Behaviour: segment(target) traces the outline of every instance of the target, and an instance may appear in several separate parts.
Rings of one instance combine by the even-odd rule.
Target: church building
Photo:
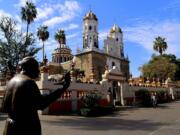
[[[125,80],[128,80],[129,76],[129,62],[128,58],[125,58],[124,55],[123,36],[123,32],[115,23],[112,27],[109,32],[109,33],[104,41],[104,47],[102,51],[99,47],[98,36],[98,19],[95,14],[91,11],[89,11],[85,16],[83,19],[83,49],[75,55],[75,67],[85,71],[85,81],[89,81],[94,77],[97,81],[101,81],[102,79],[102,74],[104,74],[106,68],[111,69],[115,66],[121,73],[125,78]]]
[[[126,81],[129,79],[129,62],[128,58],[125,58],[124,53],[123,37],[123,33],[121,29],[115,23],[112,27],[109,32],[109,33],[104,41],[104,45],[103,49],[99,48],[98,31],[98,19],[95,14],[91,11],[90,11],[84,16],[83,21],[83,35],[82,33],[83,42],[82,49],[77,52],[73,57],[71,53],[71,49],[66,45],[66,40],[65,35],[63,30],[62,29],[62,34],[64,34],[64,36],[62,36],[61,45],[56,49],[54,51],[52,55],[52,61],[49,65],[59,66],[59,64],[62,69],[63,70],[67,70],[71,69],[71,66],[74,65],[74,68],[85,72],[85,77],[83,78],[83,82],[90,82],[92,79],[99,83],[103,78],[102,77],[103,73],[104,74],[106,69],[110,70],[111,69],[116,68],[117,71],[123,76]]]

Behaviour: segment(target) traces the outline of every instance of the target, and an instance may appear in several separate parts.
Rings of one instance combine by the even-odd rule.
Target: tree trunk
[[[26,33],[26,40],[27,42],[28,33],[29,23],[27,21]]]
[[[23,56],[24,55],[23,57],[27,56],[26,55],[26,51],[27,43],[28,33],[28,29],[29,25],[27,21],[26,34],[25,45],[24,52]]]
[[[44,40],[43,42],[43,63],[44,61]]]

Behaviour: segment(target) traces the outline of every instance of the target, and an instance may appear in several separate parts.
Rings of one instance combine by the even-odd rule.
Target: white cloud
[[[75,34],[67,35],[66,38],[69,39],[79,36],[78,35],[80,34],[77,33],[73,33]]]
[[[180,6],[180,1],[178,0],[172,0],[169,2],[170,3],[166,5],[163,9],[168,11],[171,10],[179,10]]]
[[[176,54],[180,53],[180,42],[179,38],[180,32],[180,23],[178,22],[166,21],[162,21],[164,22],[155,23],[151,23],[143,24],[132,27],[126,27],[124,32],[125,40],[136,43],[141,46],[150,51],[153,51],[153,42],[155,38],[155,37],[160,36],[165,37],[168,44],[168,46],[167,53],[171,53]]]
[[[48,18],[49,15],[53,14],[53,8],[49,7],[43,7],[45,8],[40,9],[42,8],[37,8],[37,19],[35,20],[45,19],[43,18]]]
[[[68,10],[66,11],[76,11],[80,9],[80,7],[77,1],[65,1],[64,6],[63,4],[62,10],[64,11]]]
[[[105,30],[101,30],[99,33],[99,40],[102,41],[108,36],[109,30],[107,29]]]
[[[60,4],[52,5],[52,7],[57,14],[55,15],[53,16],[55,17],[48,19],[50,20],[46,20],[45,22],[42,23],[45,25],[50,26],[54,26],[54,25],[62,23],[68,21],[72,20],[74,17],[78,15],[81,10],[79,3],[76,1],[65,1],[65,3],[64,4]]]
[[[66,21],[71,19],[72,17],[72,16],[64,14],[63,16],[58,16],[51,18],[51,19],[44,22],[43,25],[52,26]]]
[[[74,24],[73,23],[69,24],[66,28],[65,26],[64,29],[65,31],[72,30],[80,27],[79,26],[78,24]]]
[[[4,16],[11,17],[12,17],[12,15],[2,10],[0,10],[0,17]]]

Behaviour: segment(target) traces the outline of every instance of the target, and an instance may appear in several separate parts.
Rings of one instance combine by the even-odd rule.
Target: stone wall
[[[89,76],[91,72],[92,59],[92,55],[89,53],[83,53],[85,54],[76,55],[75,69],[76,68],[77,68],[81,70],[85,71],[85,78],[83,78],[83,81],[86,82],[90,81],[90,76]]]
[[[99,53],[95,52],[91,51],[93,52],[89,52],[77,55],[76,57],[75,68],[78,68],[85,71],[85,76],[84,81],[90,81],[90,76],[92,73],[92,69],[93,67],[96,76],[95,77],[97,81],[100,81],[102,78],[102,74],[104,73],[105,69],[106,61],[106,57]]]
[[[125,60],[123,60],[122,59],[121,63],[120,67],[121,65],[121,70],[124,75],[126,79],[127,82],[129,78],[129,73],[130,75],[129,70],[129,61]]]
[[[175,99],[176,101],[176,99],[180,99],[180,88],[166,87],[152,87],[136,86],[131,86],[127,84],[125,84],[125,86],[123,90],[123,96],[125,104],[126,105],[132,105],[136,104],[136,100],[137,100],[135,96],[135,92],[139,90],[143,90],[142,89],[149,91],[159,91],[161,90],[166,91],[170,94],[174,94],[173,95]]]
[[[102,79],[102,73],[103,75],[105,71],[105,67],[107,59],[105,56],[99,53],[94,52],[91,54],[92,60],[92,66],[94,67],[94,71],[96,76],[96,80],[99,81],[103,80]]]

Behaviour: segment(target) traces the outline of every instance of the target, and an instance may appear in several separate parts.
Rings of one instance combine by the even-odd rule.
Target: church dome
[[[91,11],[89,11],[85,16],[83,19],[83,20],[90,19],[98,21],[96,20],[98,20],[95,14]]]
[[[114,33],[114,32],[118,33],[122,33],[122,31],[120,27],[115,24],[114,24],[112,28],[110,29],[110,33]]]

